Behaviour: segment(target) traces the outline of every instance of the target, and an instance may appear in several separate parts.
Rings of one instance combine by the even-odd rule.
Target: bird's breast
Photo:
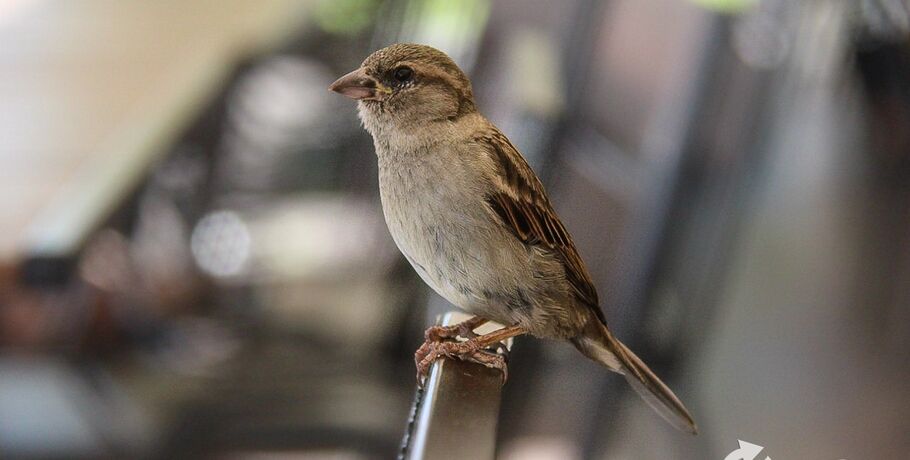
[[[455,155],[436,151],[408,155],[380,154],[380,192],[385,219],[392,237],[401,251],[425,282],[446,299],[460,307],[470,310],[470,304],[477,298],[482,287],[484,273],[490,271],[489,254],[497,249],[489,237],[491,227],[490,214],[485,208],[483,195],[474,183],[482,178],[473,172]]]

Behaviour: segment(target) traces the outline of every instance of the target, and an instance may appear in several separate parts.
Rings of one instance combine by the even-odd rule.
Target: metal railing
[[[408,425],[399,455],[401,460],[494,459],[496,447],[496,436],[502,389],[502,376],[499,370],[487,368],[479,364],[448,359],[442,359],[433,364],[424,388],[417,390]],[[445,326],[457,324],[471,317],[463,313],[451,312],[444,315],[440,323]],[[489,323],[477,329],[478,334],[483,334],[503,327],[494,323]],[[512,346],[511,338],[506,344],[505,355]]]

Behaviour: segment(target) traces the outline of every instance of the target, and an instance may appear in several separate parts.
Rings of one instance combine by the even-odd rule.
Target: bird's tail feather
[[[680,430],[693,434],[697,434],[697,427],[691,415],[684,405],[676,396],[632,351],[616,338],[612,334],[604,325],[598,322],[596,326],[599,330],[592,333],[587,333],[574,340],[574,344],[583,354],[616,372],[622,374],[638,395],[664,419]]]

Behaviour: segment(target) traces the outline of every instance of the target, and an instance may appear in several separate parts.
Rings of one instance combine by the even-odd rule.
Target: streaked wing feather
[[[503,180],[502,184],[497,183],[498,189],[487,196],[487,201],[506,226],[525,244],[539,246],[551,251],[562,261],[565,267],[566,276],[579,300],[593,309],[601,320],[605,320],[599,306],[598,297],[590,276],[569,234],[555,212],[540,181],[528,164],[503,133],[492,129],[474,140],[487,147],[496,163]]]

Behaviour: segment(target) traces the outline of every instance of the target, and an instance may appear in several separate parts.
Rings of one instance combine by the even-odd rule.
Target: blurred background
[[[472,78],[480,108],[514,141],[540,174],[592,272],[614,331],[675,388],[701,425],[697,438],[678,434],[629,392],[622,379],[587,361],[567,344],[518,339],[500,413],[499,459],[722,459],[743,440],[766,447],[760,459],[903,459],[910,450],[910,46],[910,5],[904,0],[811,1],[763,0],[308,0],[78,1],[2,0],[0,15],[0,458],[239,458],[380,459],[396,457],[415,387],[412,353],[437,315],[452,308],[423,285],[399,255],[384,225],[378,201],[375,156],[351,102],[325,89],[375,49],[401,41],[431,44],[449,53]]]

